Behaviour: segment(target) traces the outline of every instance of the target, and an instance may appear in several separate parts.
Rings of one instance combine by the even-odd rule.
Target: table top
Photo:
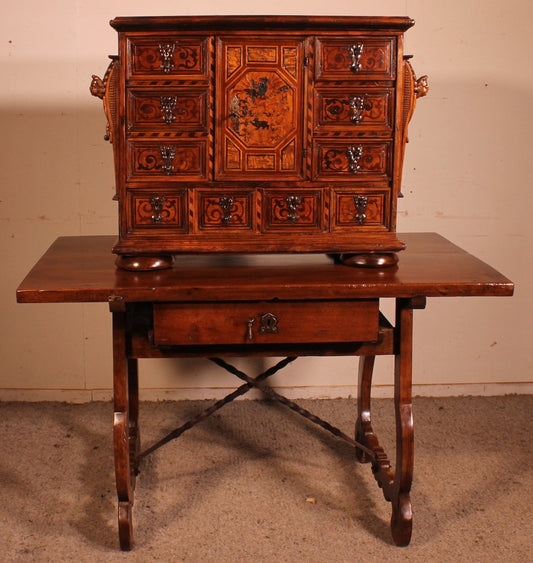
[[[103,302],[118,296],[128,302],[244,300],[299,299],[349,299],[385,297],[510,296],[513,292],[513,283],[493,268],[436,233],[408,233],[398,235],[406,244],[406,250],[400,252],[398,266],[379,269],[351,267],[335,263],[327,256],[318,254],[232,255],[179,255],[172,269],[150,272],[127,272],[116,268],[111,250],[116,240],[114,236],[59,237],[34,266],[17,290],[17,301],[29,303],[75,302]]]

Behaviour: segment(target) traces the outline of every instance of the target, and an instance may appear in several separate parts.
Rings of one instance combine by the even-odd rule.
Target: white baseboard
[[[533,382],[517,382],[513,383],[478,383],[413,385],[413,396],[437,397],[460,396],[493,396],[513,394],[533,394]],[[0,389],[0,401],[4,402],[11,401],[31,402],[56,401],[74,403],[81,403],[95,401],[108,401],[112,399],[112,389],[76,390],[52,389]],[[233,391],[233,388],[207,388],[140,389],[140,399],[145,401],[221,399],[227,394]],[[278,391],[290,399],[330,399],[355,397],[357,393],[356,386],[310,387],[275,387]],[[373,386],[372,396],[376,398],[393,398],[393,386],[389,385]],[[253,390],[243,396],[248,399],[257,399],[262,397],[261,391]]]

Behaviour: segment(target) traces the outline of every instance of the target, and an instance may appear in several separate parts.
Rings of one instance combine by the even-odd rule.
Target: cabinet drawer
[[[215,230],[221,233],[232,231],[249,231],[253,229],[255,191],[234,190],[230,189],[222,190],[206,190],[198,189],[195,194],[198,220],[198,230],[207,232]]]
[[[391,145],[390,141],[378,142],[372,142],[359,140],[349,141],[337,141],[322,140],[314,142],[314,155],[315,179],[342,179],[347,180],[368,179],[385,180],[390,176],[391,154]]]
[[[273,344],[371,341],[377,340],[379,311],[378,300],[355,300],[353,301],[325,301],[203,303],[192,304],[186,303],[154,304],[154,345],[209,345],[232,344]]]
[[[332,231],[345,231],[386,230],[390,196],[390,190],[352,190],[338,189],[332,188],[333,200]]]
[[[155,91],[146,91],[129,89],[127,103],[127,132],[150,131],[167,132],[167,133],[187,131],[194,131],[207,132],[207,92],[203,90],[181,89],[168,89]]]
[[[321,190],[274,190],[264,189],[263,193],[262,216],[263,222],[262,229],[266,232],[276,231],[305,232],[321,230],[323,222],[323,195]]]
[[[392,89],[384,89],[380,90],[367,88],[333,89],[324,89],[316,88],[315,93],[315,102],[314,125],[315,134],[346,131],[352,134],[371,131],[381,132],[385,135],[390,135],[393,127],[393,105],[394,97]]]
[[[192,180],[202,180],[207,179],[207,140],[174,141],[167,139],[162,139],[156,142],[132,141],[128,142],[128,180],[164,180],[168,181],[185,179]]]
[[[392,80],[395,76],[394,51],[394,39],[389,37],[350,36],[352,37],[317,39],[316,80]]]
[[[166,34],[161,36],[129,36],[127,40],[128,58],[127,78],[134,78],[155,77],[159,78],[191,80],[196,79],[208,79],[209,67],[207,63],[209,37],[185,37],[181,35]]]
[[[155,190],[152,192],[135,193],[129,192],[128,197],[130,204],[131,219],[129,223],[131,227],[135,230],[169,229],[173,231],[182,233],[187,231],[186,194],[186,190],[172,191]]]

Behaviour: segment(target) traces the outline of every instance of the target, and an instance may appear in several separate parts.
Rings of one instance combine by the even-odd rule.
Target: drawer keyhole
[[[261,314],[260,321],[260,334],[278,334],[278,318],[273,314],[271,313]]]

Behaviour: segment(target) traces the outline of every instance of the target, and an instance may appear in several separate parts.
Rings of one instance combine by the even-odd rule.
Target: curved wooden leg
[[[355,431],[355,437],[356,441],[370,448],[369,437],[374,434],[371,425],[371,388],[373,371],[375,360],[375,356],[361,356],[359,363],[358,394],[358,414]],[[359,462],[366,463],[370,461],[368,456],[362,449],[356,449],[356,456]]]
[[[120,547],[123,550],[130,550],[133,546],[133,526],[132,522],[133,490],[132,467],[131,461],[132,439],[130,415],[130,397],[128,365],[126,342],[126,326],[125,311],[115,311],[113,313],[113,354],[114,410],[114,452],[116,485],[118,500],[118,523]],[[134,380],[137,372],[132,369],[132,373]]]
[[[399,546],[406,546],[410,542],[412,530],[412,510],[410,496],[410,491],[413,477],[414,459],[414,433],[412,403],[412,358],[413,336],[413,309],[425,307],[425,299],[397,299],[396,303],[395,386],[396,456],[394,479],[391,490],[392,513],[391,520],[391,529],[394,542]]]

